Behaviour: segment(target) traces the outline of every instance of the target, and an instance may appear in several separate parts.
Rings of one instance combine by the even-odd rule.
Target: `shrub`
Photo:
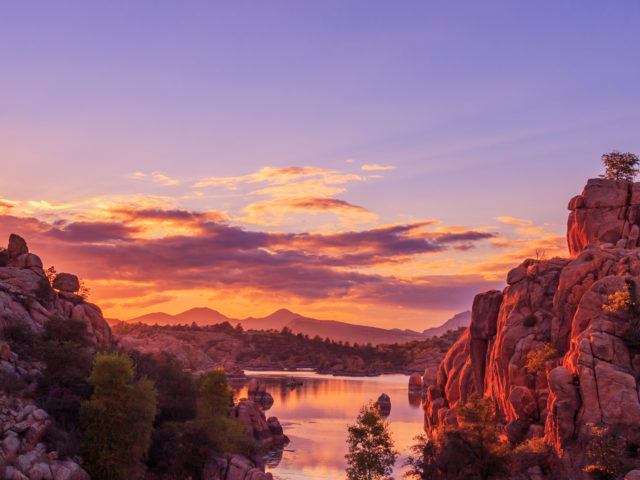
[[[554,455],[552,449],[545,441],[543,437],[532,438],[525,441],[513,449],[509,456],[509,462],[510,466],[509,470],[511,474],[518,473],[524,474],[530,468],[534,466],[539,466],[545,471],[549,471],[551,467],[549,460]]]
[[[545,343],[541,346],[528,352],[527,351],[525,366],[528,371],[534,373],[544,372],[546,369],[546,363],[551,360],[557,357],[558,353],[556,349],[549,343]]]
[[[469,479],[486,480],[501,477],[506,472],[507,460],[506,450],[500,440],[500,431],[494,406],[490,399],[481,399],[474,396],[465,404],[458,407],[458,426],[441,426],[432,440],[424,436],[418,437],[418,443],[412,447],[412,455],[409,460],[410,469],[407,475],[427,480],[465,480]]]
[[[627,450],[625,439],[616,434],[608,428],[600,425],[588,424],[592,437],[588,444],[586,450],[588,463],[583,470],[588,473],[596,480],[612,480],[621,477],[630,470],[633,470],[633,464],[625,454]]]
[[[622,289],[609,295],[608,295],[606,303],[602,305],[602,309],[610,313],[631,312],[633,308],[634,303],[629,285]]]
[[[4,338],[9,344],[12,350],[24,359],[34,360],[39,360],[41,351],[41,338],[31,329],[29,325],[21,321],[15,321],[5,327],[3,331]]]
[[[362,479],[373,480],[390,478],[398,453],[395,449],[389,428],[389,424],[383,419],[377,406],[371,402],[362,407],[354,425],[348,425],[348,454],[344,456],[347,460],[348,466],[346,471],[348,480],[358,480]]]
[[[633,181],[638,172],[638,165],[640,161],[637,155],[629,152],[623,153],[615,150],[613,151],[602,155],[602,160],[605,167],[605,173],[601,177],[609,179],[628,181]]]
[[[93,394],[90,399],[81,404],[81,423],[84,433],[82,446],[83,458],[92,477],[99,480],[104,479],[123,480],[129,478],[131,472],[146,453],[149,447],[153,422],[156,412],[156,393],[150,382],[143,380],[133,383],[133,370],[131,362],[127,356],[119,353],[97,354],[89,381],[93,388]]]
[[[182,367],[178,361],[171,355],[164,353],[157,356],[146,355],[136,352],[132,354],[134,362],[136,378],[148,378],[153,381],[158,392],[158,414],[156,418],[157,425],[167,421],[186,421],[194,418],[196,413],[196,387],[191,375],[183,371]]]

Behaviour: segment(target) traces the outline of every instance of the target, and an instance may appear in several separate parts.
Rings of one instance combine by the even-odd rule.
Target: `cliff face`
[[[640,217],[640,184],[599,179],[588,181],[582,194],[570,200],[567,239],[572,259],[527,260],[509,272],[505,290],[481,293],[474,299],[471,324],[467,331],[449,351],[440,366],[436,381],[428,387],[425,408],[425,428],[429,431],[440,425],[456,423],[456,406],[474,393],[492,398],[504,422],[506,436],[514,445],[528,438],[543,437],[554,449],[567,476],[581,479],[585,446],[590,438],[589,424],[599,424],[612,428],[630,444],[640,444],[640,403],[638,395],[640,372],[640,349],[627,339],[633,327],[633,315],[623,311],[610,312],[603,308],[611,294],[624,290],[630,284],[640,284],[640,249],[638,245]],[[546,358],[542,368],[527,368],[527,354],[544,349],[556,353]]]
[[[58,453],[45,443],[44,435],[52,420],[48,413],[37,407],[32,397],[44,367],[41,362],[22,359],[11,349],[8,343],[0,341],[0,415],[0,477],[13,480],[36,479],[69,480],[86,480],[90,476],[72,459],[58,459]],[[35,332],[41,332],[45,323],[51,319],[74,319],[85,323],[89,334],[98,349],[109,347],[112,341],[111,331],[98,307],[87,302],[76,293],[80,287],[77,276],[63,273],[57,275],[51,285],[45,274],[40,257],[28,251],[27,243],[17,235],[11,235],[7,250],[0,250],[0,335],[7,327],[19,325],[25,326]],[[22,382],[28,386],[25,397],[12,391],[11,385],[13,381]]]

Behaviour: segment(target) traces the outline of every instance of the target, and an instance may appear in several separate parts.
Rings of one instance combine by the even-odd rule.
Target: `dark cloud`
[[[131,235],[140,231],[137,228],[114,222],[74,222],[61,227],[54,227],[47,232],[47,235],[55,239],[71,242],[84,243],[92,243],[107,242],[115,240],[124,241],[130,240]]]
[[[359,267],[406,261],[415,255],[441,252],[451,248],[465,248],[494,235],[482,232],[430,232],[425,229],[433,222],[419,222],[360,231],[329,234],[307,233],[275,233],[257,232],[210,220],[206,214],[177,210],[141,210],[122,213],[125,222],[133,218],[184,220],[197,223],[198,227],[194,234],[147,239],[141,238],[140,230],[125,223],[109,222],[76,222],[56,227],[36,219],[0,216],[0,234],[19,233],[27,239],[32,249],[63,270],[75,272],[88,279],[124,280],[149,285],[145,290],[160,293],[169,290],[245,288],[290,295],[310,300],[340,298],[353,298],[362,301],[411,307],[456,308],[460,305],[467,305],[476,291],[496,286],[478,277],[430,277],[408,282],[394,277],[364,273]],[[125,291],[114,296],[133,297],[142,293],[132,290],[128,296]]]

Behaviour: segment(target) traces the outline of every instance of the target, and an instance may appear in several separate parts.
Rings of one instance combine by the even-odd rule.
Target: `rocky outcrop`
[[[242,399],[233,408],[231,412],[231,417],[236,419],[244,426],[246,430],[254,439],[260,448],[267,449],[272,447],[286,444],[290,441],[283,432],[281,425],[276,417],[271,417],[267,420],[263,410],[256,402],[248,399]]]
[[[607,243],[626,248],[635,248],[638,244],[638,240],[640,236],[640,184],[599,178],[588,180],[582,194],[571,199],[568,206],[571,212],[569,216],[567,236],[569,250],[572,256],[576,256],[584,250],[586,246]]]
[[[50,449],[44,441],[45,432],[52,422],[48,414],[22,395],[33,396],[43,367],[39,362],[22,360],[5,342],[0,341],[0,381],[5,392],[0,395],[0,478],[16,480],[35,479],[60,480],[89,480],[89,475],[72,459],[59,459],[57,452]],[[0,335],[7,327],[21,326],[40,333],[48,321],[53,319],[82,321],[86,326],[87,331],[97,348],[109,347],[112,343],[111,331],[99,308],[78,296],[68,279],[74,275],[66,274],[67,279],[56,287],[59,291],[54,290],[45,274],[40,258],[29,251],[26,241],[13,233],[9,239],[8,248],[0,253]],[[12,393],[12,385],[16,385],[15,392],[21,393]]]
[[[542,437],[553,448],[566,478],[583,478],[585,446],[591,438],[590,423],[611,427],[631,445],[640,443],[640,402],[638,397],[640,372],[640,350],[628,340],[634,321],[632,313],[603,309],[610,295],[635,284],[640,286],[640,251],[638,247],[640,184],[596,179],[589,181],[582,195],[571,200],[567,237],[572,259],[526,260],[509,272],[505,290],[481,293],[474,299],[471,325],[447,353],[439,368],[437,381],[426,388],[425,427],[430,432],[441,425],[457,423],[456,407],[474,393],[494,400],[508,439],[515,445],[528,438]],[[534,367],[529,361],[535,352],[552,352]]]
[[[72,292],[74,286],[72,278],[77,282],[77,276],[69,274],[59,274],[54,284],[59,291],[53,289],[43,270],[40,258],[29,252],[26,242],[19,235],[11,234],[7,250],[7,260],[4,266],[0,265],[0,332],[9,325],[22,324],[37,332],[42,331],[44,324],[52,318],[79,320],[86,324],[88,333],[99,347],[106,347],[112,344],[111,330],[98,307],[87,302],[81,297]]]
[[[273,480],[272,473],[266,473],[252,461],[241,455],[234,455],[215,459],[207,464],[203,473],[203,480]]]
[[[90,476],[72,459],[59,459],[57,452],[49,449],[42,439],[52,422],[47,412],[37,407],[32,400],[0,392],[0,478],[13,479],[88,480]],[[6,343],[0,341],[0,372],[4,375],[1,379],[5,388],[13,381],[22,382],[32,381],[33,388],[39,372],[35,366],[20,360],[16,354],[12,352]]]

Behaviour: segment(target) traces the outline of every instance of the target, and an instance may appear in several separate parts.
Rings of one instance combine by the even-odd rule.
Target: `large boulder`
[[[598,178],[589,180],[581,195],[572,198],[569,204],[570,215],[568,220],[567,237],[569,250],[572,256],[576,256],[591,244],[618,244],[626,248],[633,248],[637,247],[640,219],[640,184],[628,182]]]
[[[375,403],[379,410],[381,415],[385,417],[389,415],[391,411],[391,399],[386,393],[382,393],[378,398]]]
[[[422,376],[418,373],[413,373],[409,378],[408,386],[409,390],[422,391],[423,385],[423,381]]]
[[[80,288],[80,284],[79,280],[77,276],[69,273],[58,273],[55,277],[52,284],[53,288],[65,292],[73,293],[78,292]]]
[[[7,251],[9,258],[12,259],[16,258],[21,255],[29,252],[29,250],[26,241],[20,236],[14,233],[10,234]]]

